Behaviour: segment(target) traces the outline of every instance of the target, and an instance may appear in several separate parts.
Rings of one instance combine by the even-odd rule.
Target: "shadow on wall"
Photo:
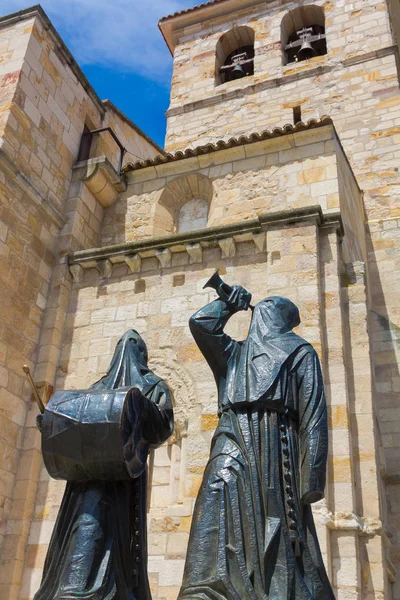
[[[369,311],[366,317],[366,325],[368,329],[369,349],[372,360],[371,370],[372,378],[371,385],[374,413],[375,446],[376,454],[370,460],[375,459],[380,483],[378,492],[384,532],[389,532],[392,549],[387,551],[387,574],[390,584],[395,582],[395,571],[392,562],[398,567],[400,559],[400,530],[398,519],[400,508],[399,486],[400,442],[400,420],[399,397],[400,383],[398,359],[396,353],[400,343],[400,328],[392,322],[387,308],[386,297],[390,290],[386,272],[379,273],[379,252],[374,247],[374,234],[368,225],[366,232],[366,238],[368,262],[368,272],[362,273],[348,271],[348,288],[364,286],[365,278],[368,278],[368,303]],[[360,363],[367,358],[354,354],[353,359],[346,363],[351,408],[359,417],[354,423],[362,425],[363,408],[361,394],[356,388],[362,389],[360,381]],[[371,594],[375,593],[374,580],[374,562],[379,563],[379,557],[374,555],[367,537],[362,537],[360,561],[361,567],[361,579],[365,587],[363,592]],[[365,479],[365,469],[361,473],[361,466],[365,458],[366,449],[357,445],[354,449],[356,482]],[[362,516],[368,517],[368,505],[358,498]],[[358,311],[356,288],[353,303],[353,310]],[[357,426],[353,434],[358,438],[360,432]],[[400,581],[396,581],[395,588],[400,588]],[[382,276],[387,280],[382,282]]]
[[[394,580],[393,598],[400,598],[400,525],[398,516],[400,512],[400,476],[399,472],[400,456],[400,409],[399,405],[400,375],[398,356],[400,347],[400,327],[392,321],[385,299],[388,294],[395,295],[397,290],[395,280],[400,275],[394,261],[396,250],[390,247],[390,241],[384,250],[386,262],[393,258],[393,271],[384,271],[379,268],[382,250],[374,248],[374,238],[385,240],[395,239],[396,230],[385,230],[385,221],[369,225],[367,232],[368,256],[370,278],[373,283],[370,295],[371,312],[369,321],[371,333],[374,367],[376,410],[380,441],[379,447],[381,463],[381,474],[386,487],[386,496],[382,498],[382,503],[385,507],[385,524],[390,536],[391,546],[391,560],[394,565],[389,565],[389,575]],[[396,302],[392,301],[390,306],[396,306]],[[396,578],[394,566],[398,570]],[[379,233],[373,230],[378,227]]]

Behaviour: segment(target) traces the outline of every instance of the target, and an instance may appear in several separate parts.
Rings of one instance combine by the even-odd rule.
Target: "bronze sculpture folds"
[[[328,440],[327,413],[319,360],[312,346],[291,331],[300,321],[298,309],[290,300],[280,297],[270,297],[255,306],[248,336],[245,342],[236,342],[223,332],[226,323],[235,312],[248,308],[251,297],[243,288],[234,287],[227,298],[226,290],[220,290],[221,299],[215,300],[200,310],[191,318],[190,325],[193,336],[213,372],[219,392],[219,423],[212,442],[211,452],[195,508],[182,587],[179,596],[179,600],[326,600],[334,598],[324,567],[315,530],[310,504],[322,498],[324,493]]]
[[[34,600],[151,600],[147,571],[146,497],[147,482],[146,463],[150,447],[157,447],[172,434],[173,420],[171,394],[165,382],[154,374],[147,366],[147,349],[140,335],[135,330],[130,330],[119,340],[107,374],[87,391],[57,392],[50,401],[40,424],[43,436],[42,445],[46,465],[51,475],[68,481],[46,558],[41,586]]]
[[[239,286],[232,288],[215,275],[210,281],[220,297],[197,312],[189,321],[192,334],[214,374],[219,394],[219,423],[212,442],[211,452],[195,508],[183,580],[178,600],[333,600],[334,596],[324,568],[310,505],[324,497],[328,440],[327,412],[319,359],[311,345],[291,330],[300,323],[299,311],[291,301],[282,297],[269,297],[254,307],[250,305],[251,295]],[[46,560],[42,584],[34,600],[151,600],[147,574],[146,507],[146,464],[149,448],[158,446],[171,435],[173,427],[172,402],[168,386],[147,367],[147,348],[137,332],[129,330],[118,342],[108,373],[88,390],[55,393],[40,420],[44,461],[51,476],[68,481]],[[253,312],[249,333],[245,342],[236,342],[223,331],[232,314],[250,307]]]

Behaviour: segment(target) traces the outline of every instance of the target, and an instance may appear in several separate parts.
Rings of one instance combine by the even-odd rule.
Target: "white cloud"
[[[161,82],[167,77],[170,65],[169,51],[157,26],[160,18],[180,10],[191,7],[197,4],[196,0],[42,0],[41,4],[74,56],[81,65],[89,64],[114,67],[120,70],[132,71]],[[1,0],[1,11],[3,15],[26,8],[28,0]]]

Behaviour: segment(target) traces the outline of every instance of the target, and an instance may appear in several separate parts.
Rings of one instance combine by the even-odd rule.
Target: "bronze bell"
[[[303,40],[303,41],[299,51],[297,54],[297,59],[300,61],[307,60],[312,58],[317,55],[316,51],[315,50],[308,39],[307,38]]]
[[[236,80],[245,77],[245,72],[243,68],[240,64],[236,64],[231,73],[231,79],[234,80]]]

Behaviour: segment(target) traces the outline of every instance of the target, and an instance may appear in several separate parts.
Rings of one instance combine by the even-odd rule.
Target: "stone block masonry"
[[[354,408],[353,386],[362,375],[365,386],[371,374],[361,372],[356,341],[345,351],[350,309],[361,313],[357,323],[360,351],[368,356],[365,322],[366,295],[364,279],[347,282],[344,264],[364,266],[366,258],[365,232],[362,226],[362,196],[336,138],[330,121],[277,137],[158,164],[158,159],[127,170],[127,188],[115,205],[107,209],[103,222],[103,243],[99,248],[79,251],[69,255],[69,264],[76,276],[66,322],[65,341],[56,382],[57,388],[87,386],[105,371],[120,334],[132,325],[141,331],[148,344],[154,370],[168,381],[175,395],[176,433],[172,442],[155,453],[151,474],[151,498],[149,514],[149,568],[154,599],[176,598],[179,590],[193,506],[201,481],[217,419],[215,382],[189,332],[188,318],[214,295],[202,287],[216,267],[222,267],[223,278],[232,283],[239,282],[253,292],[255,302],[270,294],[286,295],[298,303],[303,321],[298,332],[313,343],[322,358],[327,391],[331,436],[327,498],[314,510],[323,552],[337,595],[350,598],[384,597],[387,580],[382,566],[387,560],[380,516],[378,463],[367,449],[375,443],[375,417],[371,388],[363,387],[364,410]],[[209,203],[207,229],[173,234],[179,214],[170,203],[172,193],[181,207],[178,189],[187,201],[200,190]],[[47,541],[34,532],[29,543],[36,549],[38,559],[25,571],[25,585],[39,578]],[[48,479],[43,471],[40,496],[34,519],[42,523],[49,508],[61,500],[61,485],[57,502],[47,491]],[[227,332],[237,340],[246,337],[250,314],[239,314],[229,325]],[[336,200],[330,208],[320,189],[311,187],[325,182]],[[367,551],[371,554],[367,573],[361,573],[357,558]],[[368,474],[368,485],[361,484],[358,473]],[[155,228],[159,234],[164,223],[164,237],[154,237]],[[360,494],[354,494],[355,486],[362,488]],[[353,450],[359,447],[366,450],[361,454]],[[160,220],[159,205],[165,208]]]
[[[25,554],[41,465],[40,445],[36,434],[35,419],[36,409],[22,371],[22,364],[28,364],[46,400],[53,389],[70,289],[70,276],[63,256],[69,251],[97,245],[103,211],[82,182],[72,182],[73,172],[85,123],[93,128],[105,123],[115,129],[128,150],[143,158],[155,157],[161,150],[110,103],[102,103],[90,86],[42,10],[35,8],[0,19],[0,359],[0,596],[1,600],[16,600],[20,594]],[[118,163],[118,148],[103,136],[103,146],[98,148],[113,165]]]
[[[397,67],[399,51],[398,3],[387,1],[324,2],[317,0],[312,5],[323,9],[328,54],[297,63],[283,64],[281,23],[290,11],[305,10],[303,3],[293,1],[264,3],[257,1],[247,3],[242,10],[239,2],[222,3],[199,9],[194,20],[194,13],[168,18],[160,24],[174,55],[174,71],[166,141],[167,150],[174,151],[274,128],[294,121],[293,109],[300,110],[302,121],[328,114],[334,121],[338,136],[364,196],[365,216],[357,222],[367,228],[367,266],[371,284],[368,294],[368,329],[372,347],[370,358],[373,365],[371,375],[378,434],[375,451],[380,457],[382,477],[380,495],[383,518],[391,533],[392,559],[397,565],[399,560],[400,535],[392,513],[398,506],[398,476],[396,471],[400,456],[398,396],[399,358],[398,344],[400,321],[398,294],[399,252],[399,158],[400,92]],[[216,86],[216,47],[221,36],[231,29],[243,26],[253,29],[255,37],[254,75]],[[326,193],[327,186],[316,181],[312,185],[317,195]],[[398,579],[393,589],[394,598],[400,598],[400,584]],[[304,184],[309,176],[319,179],[318,170],[304,176]],[[335,206],[335,194],[328,199],[328,206]],[[359,363],[367,366],[368,360],[359,356]],[[393,580],[393,570],[389,567],[389,579]]]
[[[389,23],[397,8],[392,1],[314,2],[324,11],[328,54],[298,63],[282,65],[281,24],[284,15],[305,3],[223,0],[165,20],[160,26],[174,52],[174,71],[166,147],[172,151],[190,147],[190,152],[167,156],[108,101],[100,101],[41,9],[35,8],[0,19],[0,440],[0,600],[32,600],[40,582],[46,552],[65,484],[49,480],[42,466],[36,411],[20,367],[29,364],[45,400],[54,388],[85,388],[105,373],[117,339],[129,326],[137,328],[148,344],[153,370],[169,382],[174,394],[176,430],[173,438],[150,458],[149,567],[154,600],[175,600],[179,589],[193,510],[216,423],[216,390],[212,375],[189,333],[188,318],[214,296],[202,287],[217,266],[227,283],[241,283],[253,293],[255,302],[273,293],[288,296],[298,304],[303,320],[298,332],[315,345],[322,361],[329,411],[330,441],[326,498],[314,510],[323,554],[338,600],[398,600],[399,533],[398,464],[400,448],[399,379],[397,339],[400,329],[398,297],[399,248],[398,221],[400,94],[396,67],[398,27]],[[244,24],[255,32],[255,76],[215,86],[215,47],[222,33]],[[76,164],[83,126],[111,126],[128,151],[123,174],[117,174],[118,150],[106,133],[94,140],[88,160]],[[247,336],[250,314],[236,314],[227,331],[238,340]],[[195,202],[201,203],[204,229],[198,230],[195,212],[188,209]],[[294,108],[308,124],[280,128],[294,119]],[[263,137],[250,134],[270,129]]]

